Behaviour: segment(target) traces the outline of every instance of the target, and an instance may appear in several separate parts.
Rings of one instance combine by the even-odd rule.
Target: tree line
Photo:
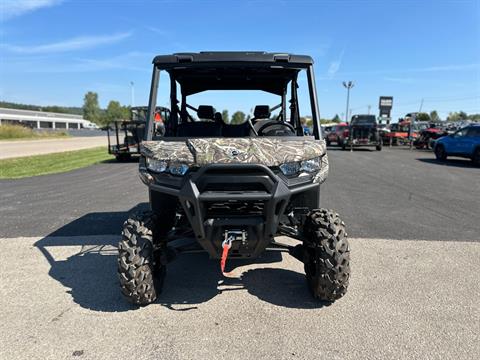
[[[86,119],[102,126],[106,125],[115,120],[119,120],[130,119],[130,106],[122,105],[119,101],[111,100],[108,104],[106,109],[100,109],[98,93],[90,91],[85,94],[82,107],[42,106],[0,101],[0,107],[6,108],[26,110],[40,111],[81,115]],[[234,124],[240,124],[251,118],[242,111],[235,111],[230,117],[228,110],[222,110],[222,117],[224,122]],[[455,111],[448,114],[446,121],[460,121],[465,120],[480,121],[480,114],[468,114],[463,111]],[[437,122],[442,121],[439,116],[437,111],[433,109],[430,113],[424,112],[419,113],[415,116],[417,121],[428,121]],[[340,123],[342,120],[337,113],[332,119],[323,118],[319,119],[321,124],[334,123]],[[312,119],[307,117],[302,117],[301,122],[307,126],[311,126]]]
[[[0,101],[0,107],[2,108],[17,109],[22,110],[41,111],[48,112],[61,113],[77,115],[83,115],[83,109],[80,107],[73,107],[51,106],[42,106],[25,104],[10,102]]]

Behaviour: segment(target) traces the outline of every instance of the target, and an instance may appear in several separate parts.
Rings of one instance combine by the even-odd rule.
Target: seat
[[[214,120],[215,114],[215,109],[212,107],[214,106],[206,105],[199,105],[197,111],[197,116],[199,119],[210,120]]]
[[[213,106],[207,105],[199,105],[197,111],[197,115],[200,120],[209,120],[207,121],[186,122],[178,125],[177,132],[177,136],[182,137],[220,137],[222,134],[222,128],[221,124],[213,121],[215,117],[215,110]]]
[[[254,111],[254,118],[252,119],[252,123],[254,126],[255,131],[257,131],[265,124],[270,121],[271,121],[270,118],[271,114],[270,109],[268,105],[256,105]]]
[[[177,129],[177,136],[182,137],[220,137],[222,134],[222,127],[218,124],[214,122],[203,122],[196,122],[184,123],[180,124]]]
[[[227,124],[223,125],[222,130],[222,136],[225,137],[246,137],[250,136],[251,129],[249,123],[245,122],[241,124]]]
[[[269,119],[271,115],[270,109],[268,105],[256,105],[254,109],[254,116],[252,120],[252,123],[254,123],[258,120],[265,119]]]

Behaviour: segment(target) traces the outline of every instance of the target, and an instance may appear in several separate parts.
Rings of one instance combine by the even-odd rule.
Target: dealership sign
[[[390,117],[390,115],[393,103],[393,97],[389,96],[381,96],[379,100],[379,103],[380,117]]]

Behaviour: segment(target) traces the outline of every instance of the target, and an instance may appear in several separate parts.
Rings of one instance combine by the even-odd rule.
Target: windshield
[[[352,117],[351,125],[359,125],[376,124],[376,119],[374,115],[356,115]]]
[[[156,96],[152,100],[158,105],[167,105],[170,115],[168,121],[164,122],[163,133],[165,137],[246,137],[269,136],[304,136],[312,134],[319,139],[320,129],[317,123],[317,108],[315,102],[312,102],[313,80],[308,77],[308,68],[257,65],[247,64],[240,66],[204,66],[180,67],[163,71]],[[153,126],[149,126],[147,137],[159,138]],[[161,73],[156,67],[155,72]]]

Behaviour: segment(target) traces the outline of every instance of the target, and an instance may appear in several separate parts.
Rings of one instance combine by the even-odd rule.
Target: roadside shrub
[[[65,131],[36,131],[30,128],[24,126],[18,125],[6,124],[2,124],[0,127],[0,140],[19,139],[35,139],[40,138],[61,137],[65,137],[70,135]]]

